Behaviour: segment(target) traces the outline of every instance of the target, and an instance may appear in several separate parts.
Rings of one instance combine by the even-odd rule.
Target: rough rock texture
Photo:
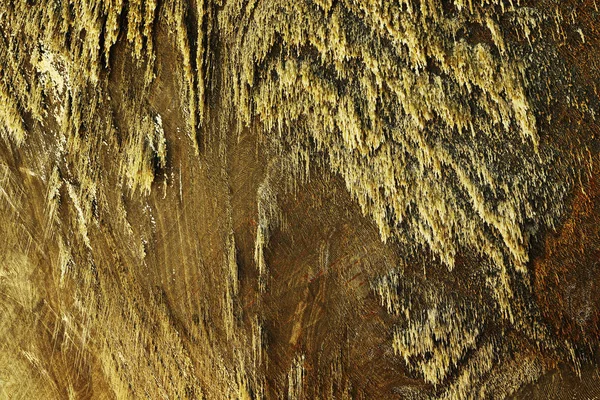
[[[600,395],[600,135],[600,6],[593,0],[135,0],[4,0],[0,10],[0,397],[41,399],[88,398],[330,399],[425,398],[591,398]]]

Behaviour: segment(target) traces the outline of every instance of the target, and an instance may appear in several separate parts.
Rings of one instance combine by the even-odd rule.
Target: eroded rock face
[[[9,1],[0,5],[0,179],[1,317],[0,393],[7,397],[158,398],[499,398],[557,392],[554,376],[562,369],[568,396],[592,396],[599,387],[595,377],[600,297],[597,285],[600,252],[597,178],[598,160],[599,12],[595,2],[513,1],[164,1],[54,1]],[[577,373],[586,383],[576,390]]]

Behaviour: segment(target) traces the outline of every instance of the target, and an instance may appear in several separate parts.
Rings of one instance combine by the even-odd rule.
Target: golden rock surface
[[[445,399],[516,398],[589,399],[600,396],[600,123],[600,5],[593,0],[3,0],[0,7],[0,395],[1,399]]]

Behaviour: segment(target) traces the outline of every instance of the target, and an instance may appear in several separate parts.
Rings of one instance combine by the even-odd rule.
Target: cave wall
[[[592,398],[600,389],[597,372],[600,328],[600,190],[597,177],[599,158],[600,13],[595,1],[410,0],[386,1],[265,0],[7,1],[0,3],[0,325],[0,394],[7,398],[293,398]]]

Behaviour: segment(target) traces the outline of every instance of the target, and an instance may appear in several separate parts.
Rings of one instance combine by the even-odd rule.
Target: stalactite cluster
[[[502,398],[542,393],[558,372],[570,371],[577,378],[563,378],[564,391],[584,398],[600,391],[597,377],[600,300],[599,186],[596,177],[599,164],[600,9],[595,1],[515,0],[5,0],[0,9],[0,398],[316,398]]]

